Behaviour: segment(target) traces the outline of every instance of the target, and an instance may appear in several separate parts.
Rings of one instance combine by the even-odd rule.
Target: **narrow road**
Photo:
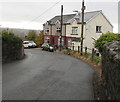
[[[25,50],[26,56],[26,58],[22,60],[6,64],[3,65],[3,72],[2,87],[3,91],[2,95],[3,100],[93,100],[93,90],[92,81],[94,72],[92,68],[87,64],[81,61],[70,56],[53,53],[51,52],[43,51],[39,49],[27,49]]]

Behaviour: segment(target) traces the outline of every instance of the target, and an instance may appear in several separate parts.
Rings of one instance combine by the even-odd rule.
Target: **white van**
[[[23,41],[23,44],[24,48],[29,48],[36,47],[36,43],[35,45],[34,41]]]

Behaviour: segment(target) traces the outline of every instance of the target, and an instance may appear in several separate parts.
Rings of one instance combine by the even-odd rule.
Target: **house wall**
[[[54,25],[52,25],[52,35],[60,35],[60,33],[56,33],[56,28],[61,28],[61,25],[58,23]],[[65,25],[62,25],[62,36],[65,36]]]
[[[51,31],[51,26],[47,24],[46,23],[44,27],[43,25],[44,35],[50,35]],[[49,33],[47,34],[45,34],[45,29],[48,28],[49,28]]]
[[[56,33],[56,28],[61,28],[61,24],[57,23],[55,25],[51,25],[45,24],[45,26],[43,26],[44,32],[45,35],[60,35],[60,33]],[[62,25],[62,35],[65,36],[66,31],[65,30],[65,26],[67,25]],[[45,29],[48,28],[49,28],[49,34],[45,34]],[[51,27],[52,27],[52,28],[51,29]],[[52,33],[53,34],[51,34],[51,33]]]
[[[44,32],[45,37],[43,38],[47,39],[45,38],[49,39],[48,38],[50,39],[49,42],[50,43],[56,45],[58,45],[58,39],[60,35],[61,34],[56,32],[56,28],[61,28],[61,24],[59,23],[54,24],[56,25],[51,25],[45,24],[43,28],[45,32],[45,28],[49,28],[49,34],[45,34]],[[64,44],[67,45],[68,39],[65,35],[66,35],[66,26],[68,25],[62,25],[62,37],[64,41]],[[51,27],[52,27],[52,28],[51,29]],[[70,38],[71,38],[71,37],[70,36]],[[54,39],[54,40],[53,41],[53,39]],[[45,40],[45,42],[46,42],[46,41]]]
[[[72,37],[72,39],[75,38],[80,38],[81,36],[81,24],[77,24],[76,20],[74,20],[71,24],[67,25],[66,28],[67,29],[66,32],[66,36],[68,37]],[[72,27],[78,27],[78,35],[72,35]],[[74,46],[74,50],[78,50],[78,46],[80,46],[80,42],[72,42],[72,45],[71,46],[75,45]],[[86,25],[84,25],[84,29],[83,36],[85,36],[85,31]]]
[[[66,28],[67,29],[66,32],[66,36],[69,37],[67,36],[72,37],[81,37],[81,24],[76,24],[78,23],[74,20],[71,24],[67,25]],[[78,27],[78,35],[72,35],[72,27]],[[85,25],[84,27],[84,35],[85,33]]]
[[[110,26],[110,24],[106,19],[100,12],[97,16],[96,16],[91,20],[86,23],[86,29],[85,27],[86,32],[85,30],[85,34],[84,38],[85,37],[83,46],[84,44],[84,47],[93,48],[94,48],[94,42],[95,42],[92,38],[96,39],[97,40],[100,36],[100,34],[101,36],[103,32],[104,34],[108,32],[113,32],[113,28],[111,24]],[[96,26],[102,26],[102,33],[96,33]]]

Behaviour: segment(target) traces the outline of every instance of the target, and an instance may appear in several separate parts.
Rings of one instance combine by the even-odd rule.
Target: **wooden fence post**
[[[74,44],[73,46],[73,52],[74,50]]]
[[[78,46],[78,54],[80,51],[80,46]]]
[[[87,55],[87,47],[85,47],[85,55]]]
[[[94,53],[95,51],[93,47],[92,52],[92,61],[94,57]]]

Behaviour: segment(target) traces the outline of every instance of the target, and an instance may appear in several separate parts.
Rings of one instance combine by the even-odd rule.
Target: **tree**
[[[32,31],[29,31],[27,37],[26,38],[31,41],[35,41],[36,33],[34,30],[30,30]]]
[[[103,49],[103,45],[108,42],[116,41],[120,41],[120,34],[110,33],[110,32],[106,34],[102,34],[99,39],[95,41],[95,46],[99,51],[100,52],[102,53]]]
[[[44,35],[43,30],[39,32],[41,33],[35,37],[35,43],[39,46],[43,44],[44,42]]]

